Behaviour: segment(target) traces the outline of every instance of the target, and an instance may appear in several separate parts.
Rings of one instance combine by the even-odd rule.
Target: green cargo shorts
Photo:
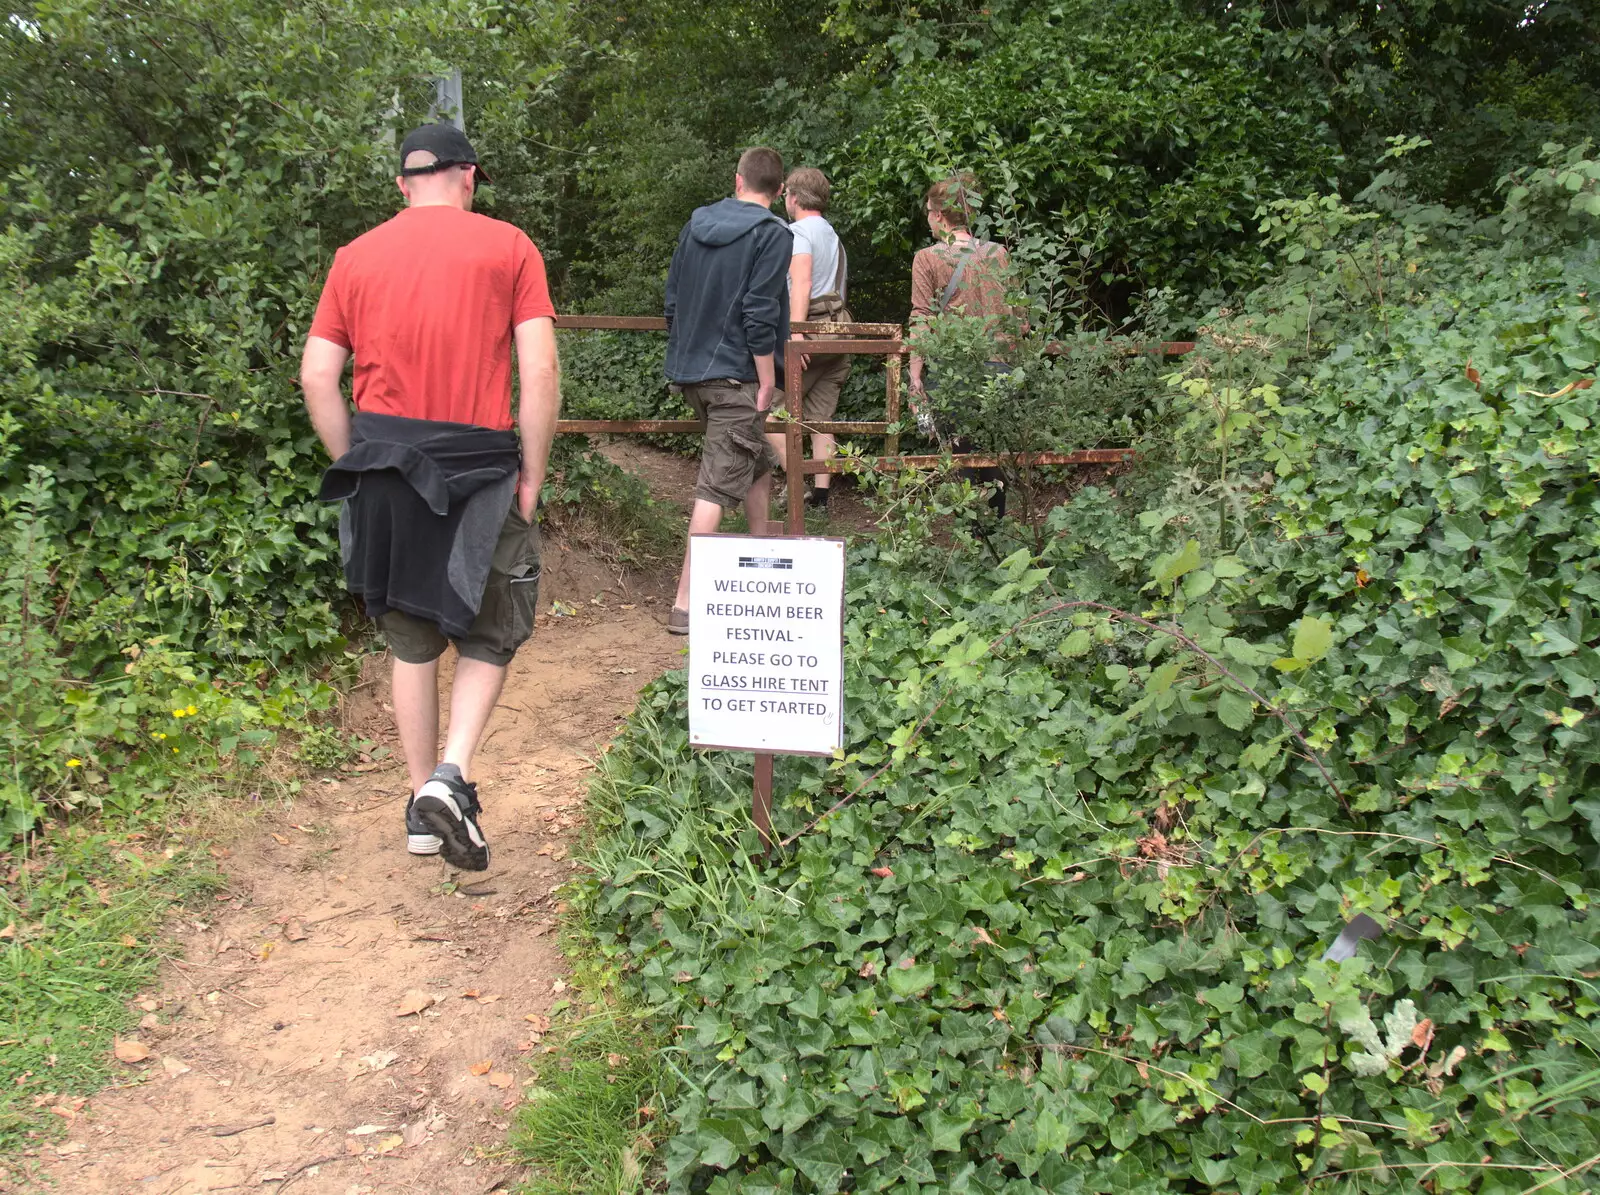
[[[464,637],[454,640],[460,656],[502,667],[508,665],[518,648],[532,636],[541,568],[539,527],[523,519],[514,499],[502,528],[493,555],[487,583],[479,611]],[[449,641],[436,624],[393,609],[376,619],[395,658],[408,664],[427,664],[439,658]]]
[[[728,380],[684,385],[681,390],[706,425],[700,470],[694,497],[726,508],[741,505],[753,483],[778,467],[780,463],[762,431],[767,414],[756,409],[758,384]]]
[[[843,387],[851,372],[852,362],[849,356],[816,354],[802,373],[803,421],[809,423],[832,421],[835,416]],[[799,346],[789,348],[790,352],[799,351]]]

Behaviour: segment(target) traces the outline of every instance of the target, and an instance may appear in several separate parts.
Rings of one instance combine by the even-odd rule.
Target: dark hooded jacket
[[[375,619],[394,609],[436,624],[444,635],[457,640],[467,634],[481,606],[498,537],[513,501],[520,468],[519,440],[514,433],[462,424],[357,411],[353,419],[350,448],[324,474],[320,495],[324,501],[341,501],[340,537],[348,590],[363,599],[368,615]]]
[[[782,387],[784,346],[789,336],[788,276],[793,236],[785,222],[758,204],[730,198],[696,209],[680,234],[666,283],[665,312],[669,335],[665,371],[670,382],[687,385],[720,378],[756,382],[755,355],[774,353],[778,384]]]

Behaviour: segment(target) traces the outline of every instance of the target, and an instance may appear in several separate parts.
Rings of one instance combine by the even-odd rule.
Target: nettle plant
[[[769,867],[757,862],[740,760],[688,750],[681,673],[654,685],[601,774],[588,916],[636,993],[681,1027],[667,1171],[675,1191],[1033,1192],[1581,1191],[1600,1160],[1599,802],[1593,797],[1597,687],[1595,421],[1600,245],[1577,238],[1548,253],[1462,231],[1428,252],[1408,302],[1340,299],[1341,278],[1304,275],[1250,297],[1239,314],[1270,330],[1316,297],[1315,351],[1294,353],[1274,334],[1279,393],[1230,458],[1259,484],[1237,547],[1175,511],[1139,522],[1104,489],[1087,489],[1051,515],[1047,544],[992,562],[910,534],[855,549],[847,598],[846,753],[836,761],[779,761],[777,823],[790,851]],[[1329,949],[1361,914],[1377,931],[1342,960]]]

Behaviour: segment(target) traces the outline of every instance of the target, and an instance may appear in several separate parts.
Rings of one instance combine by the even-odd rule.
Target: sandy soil
[[[309,777],[294,805],[262,814],[225,853],[226,891],[170,929],[176,953],[158,987],[135,1001],[144,1023],[132,1039],[149,1053],[80,1110],[66,1138],[26,1160],[37,1172],[21,1185],[0,1178],[0,1191],[49,1190],[97,1195],[185,1195],[215,1191],[348,1195],[376,1192],[475,1195],[514,1187],[523,1174],[503,1147],[520,1091],[539,1066],[551,1007],[566,996],[565,966],[557,944],[558,890],[576,866],[569,857],[594,753],[612,734],[644,684],[680,662],[685,641],[665,634],[677,559],[648,576],[622,575],[599,554],[547,540],[537,636],[517,656],[477,766],[493,859],[487,874],[462,874],[405,853],[402,816],[406,788],[387,700],[387,662],[377,658],[346,707],[347,726],[396,753],[341,779]],[[644,478],[658,498],[687,513],[698,462],[620,438],[604,445],[609,456]],[[828,533],[856,534],[872,525],[851,484],[839,487]]]
[[[548,544],[538,633],[516,658],[477,767],[492,855],[488,873],[452,873],[441,861],[408,857],[403,836],[404,771],[393,756],[345,779],[309,779],[293,806],[263,814],[232,846],[223,862],[227,890],[171,927],[178,952],[155,989],[135,1002],[145,1022],[134,1037],[150,1054],[82,1108],[66,1139],[38,1151],[40,1174],[12,1190],[173,1195],[229,1190],[308,1195],[384,1192],[472,1195],[514,1187],[522,1173],[503,1148],[521,1089],[540,1064],[548,1013],[567,989],[557,931],[558,889],[576,866],[568,857],[594,752],[609,738],[643,684],[679,662],[684,641],[663,631],[672,577],[619,578],[583,551]],[[393,748],[385,662],[374,659],[369,681],[352,695],[347,714],[352,728]],[[549,613],[557,598],[574,614]]]

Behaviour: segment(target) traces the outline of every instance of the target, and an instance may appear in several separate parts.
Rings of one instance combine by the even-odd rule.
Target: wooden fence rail
[[[809,355],[873,355],[886,357],[885,421],[803,422],[800,352],[787,352],[784,385],[787,419],[767,421],[766,431],[785,435],[785,467],[789,479],[786,524],[787,534],[804,534],[802,475],[839,472],[859,466],[853,462],[804,460],[803,439],[806,434],[859,434],[884,436],[884,454],[865,463],[875,471],[935,467],[946,458],[939,455],[900,455],[898,428],[901,412],[902,359],[906,351],[901,325],[890,323],[839,323],[809,321],[792,323],[792,331],[832,336],[837,339],[804,341],[804,352]],[[951,458],[962,467],[990,466],[1008,462],[1039,465],[1083,465],[1121,462],[1133,456],[1130,448],[1104,448],[1065,452],[1025,454],[1008,459],[986,454],[959,454]],[[704,424],[700,421],[660,419],[588,420],[558,420],[557,433],[619,434],[704,434]],[[666,331],[667,323],[663,317],[588,315],[557,316],[556,325],[559,330]],[[1139,348],[1157,355],[1176,356],[1193,351],[1194,342],[1165,342]]]

